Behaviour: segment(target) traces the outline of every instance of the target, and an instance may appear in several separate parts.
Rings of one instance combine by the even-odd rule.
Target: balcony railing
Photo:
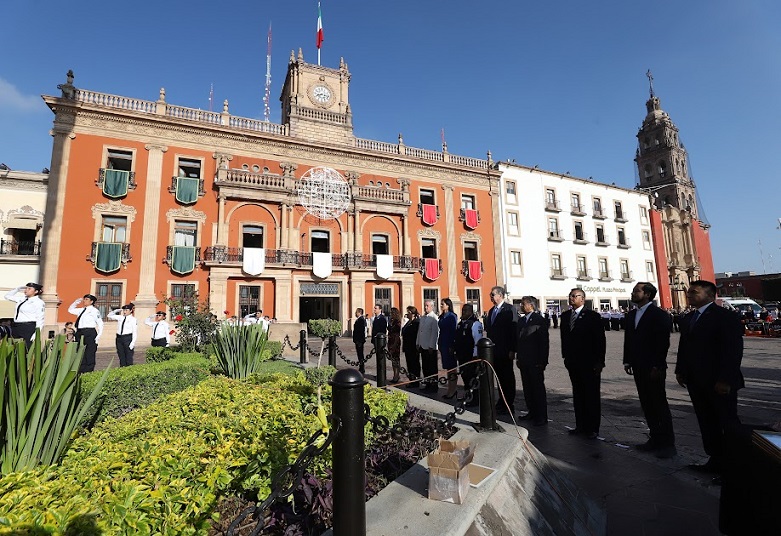
[[[632,272],[630,271],[628,272],[622,272],[621,275],[621,282],[630,282],[633,280],[632,277]]]
[[[463,260],[462,263],[462,267],[461,271],[462,275],[468,277],[470,276],[469,265],[470,262],[474,262],[476,261]],[[479,260],[480,264],[480,275],[484,274],[484,269],[483,262]]]
[[[597,238],[597,239],[595,243],[596,246],[604,247],[609,246],[609,242],[607,240],[605,236],[599,236],[599,234],[598,233]]]
[[[305,267],[312,266],[312,254],[308,252],[301,252],[292,250],[266,249],[265,254],[265,265],[270,266],[276,266]],[[333,267],[338,269],[353,270],[368,270],[377,268],[377,255],[373,254],[354,253],[332,254]],[[211,246],[206,248],[203,259],[206,263],[229,264],[242,264],[244,248],[239,247]],[[393,266],[396,271],[421,271],[421,261],[419,257],[405,256],[393,256]]]
[[[116,170],[104,168],[100,168],[98,178],[94,183],[101,189],[103,189],[107,171],[118,173],[127,173],[127,190],[135,190],[137,186],[135,179],[135,172],[131,171],[126,171]]]
[[[602,208],[596,208],[595,206],[593,214],[593,218],[600,219],[606,219],[606,216]]]
[[[205,193],[204,179],[202,177],[198,179],[198,191],[197,193],[198,197],[204,197]],[[176,194],[177,188],[177,179],[180,177],[173,176],[171,181],[171,185],[168,189],[169,193]],[[186,176],[181,178],[187,178]]]
[[[422,258],[420,260],[420,270],[419,270],[422,275],[426,275],[426,262],[424,262],[428,259]],[[442,273],[443,267],[442,260],[437,258],[438,262],[438,275]]]
[[[565,269],[563,268],[551,268],[551,279],[558,280],[563,280],[567,278]]]
[[[592,278],[588,269],[579,269],[577,275],[577,279],[583,281],[587,280],[591,280]]]
[[[573,242],[577,244],[587,244],[588,242],[587,238],[587,234],[583,232],[577,232],[576,230],[575,234],[575,238],[574,236]]]
[[[184,247],[182,246],[174,246],[168,245],[166,252],[166,256],[163,262],[170,265],[172,261],[173,253],[175,247]],[[201,248],[196,246],[195,251],[195,262],[196,264],[202,261],[201,254]]]
[[[612,281],[612,277],[610,273],[610,271],[600,271],[599,276],[599,280],[602,281]]]
[[[460,210],[459,217],[459,221],[466,221],[466,209],[462,208]],[[480,223],[481,221],[480,211],[479,210],[475,210],[475,211],[477,215],[477,223]]]
[[[628,239],[619,237],[617,247],[620,249],[629,249],[630,245]]]
[[[625,215],[622,210],[616,210],[614,221],[618,223],[625,223],[628,221]]]
[[[17,241],[0,239],[0,255],[9,255],[32,256],[40,256],[41,252],[41,241]]]
[[[548,240],[551,241],[559,242],[563,241],[563,239],[559,230],[548,230]]]
[[[418,203],[418,207],[416,215],[418,217],[422,217],[423,215],[423,203]],[[436,207],[436,214],[438,220],[440,217],[440,208],[437,204]]]
[[[577,216],[585,216],[585,210],[584,205],[576,204],[573,203],[571,206],[571,214]]]
[[[127,268],[127,264],[132,260],[130,253],[130,243],[120,243],[119,261],[123,267]],[[86,260],[97,266],[100,272],[102,271],[98,265],[98,244],[111,244],[106,242],[92,242],[91,247],[91,251]],[[106,261],[101,262],[110,262],[110,258]]]
[[[555,200],[546,200],[545,203],[545,210],[553,212],[561,212],[561,210],[559,201]]]

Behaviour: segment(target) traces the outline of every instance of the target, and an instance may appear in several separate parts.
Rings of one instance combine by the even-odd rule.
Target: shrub
[[[14,473],[0,479],[0,526],[11,530],[25,528],[42,533],[61,533],[69,529],[81,534],[90,532],[73,529],[75,522],[92,524],[95,534],[207,534],[217,497],[236,493],[255,498],[265,498],[270,492],[270,476],[297,458],[309,437],[320,426],[314,415],[301,413],[301,400],[294,387],[311,386],[300,372],[295,376],[278,376],[278,382],[238,382],[222,377],[213,377],[190,389],[170,395],[147,407],[133,412],[119,419],[110,419],[95,428],[91,434],[76,439],[60,465],[22,473]],[[382,412],[395,405],[379,403],[384,396],[395,397],[404,393],[386,394],[375,388],[367,389],[379,392],[366,397],[374,415],[384,414],[393,424],[403,412],[404,404],[396,414]],[[332,461],[330,448],[310,467],[313,474],[323,476]]]
[[[312,334],[322,339],[326,339],[332,336],[339,336],[342,331],[342,326],[341,321],[329,319],[317,319],[315,320],[309,320],[308,324],[309,330]]]
[[[74,430],[96,398],[97,392],[90,395],[82,405],[81,382],[78,371],[82,361],[85,346],[65,345],[65,335],[58,336],[41,347],[41,334],[38,330],[34,345],[27,351],[24,341],[0,340],[0,377],[3,381],[0,392],[0,474],[28,470],[40,464],[50,465],[57,462],[64,453],[70,442]],[[97,381],[96,390],[100,389],[109,371],[110,366]]]
[[[145,350],[145,358],[146,362],[153,363],[157,363],[169,360],[174,358],[175,352],[172,348],[166,347],[150,347]]]
[[[266,341],[265,353],[272,359],[276,358],[282,355],[283,346],[281,341]]]
[[[315,368],[308,368],[304,369],[305,378],[316,387],[328,385],[328,383],[336,372],[336,368],[330,365],[327,365]]]
[[[164,362],[143,364],[115,369],[110,372],[95,404],[87,411],[82,420],[82,425],[98,423],[109,417],[118,417],[134,409],[147,406],[164,395],[180,391],[197,384],[210,376],[209,362],[200,353],[192,354],[174,354],[175,358]],[[94,390],[99,378],[99,373],[94,372],[82,375],[82,392],[85,397]]]
[[[203,345],[211,343],[217,330],[218,318],[210,312],[208,301],[199,302],[198,292],[191,292],[178,297],[172,296],[162,300],[170,310],[170,321],[175,322],[176,328],[175,339],[185,352],[191,352]]]
[[[270,359],[271,355],[266,351],[267,333],[261,324],[232,326],[227,324],[222,326],[215,336],[214,347],[217,358],[218,366],[224,374],[235,379],[242,379],[259,370],[261,362]]]

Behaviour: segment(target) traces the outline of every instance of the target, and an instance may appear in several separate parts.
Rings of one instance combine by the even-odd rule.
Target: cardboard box
[[[429,474],[429,498],[461,505],[467,494],[470,484],[468,467],[473,458],[475,447],[467,441],[456,441],[440,440],[438,449],[428,456]]]

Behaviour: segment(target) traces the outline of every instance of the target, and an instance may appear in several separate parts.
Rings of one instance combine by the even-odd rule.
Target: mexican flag
[[[317,28],[316,45],[317,49],[321,48],[324,38],[322,24],[322,16],[321,11],[320,2],[318,2],[318,11]]]

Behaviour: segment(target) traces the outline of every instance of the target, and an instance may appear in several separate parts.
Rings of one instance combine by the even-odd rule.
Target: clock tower
[[[312,142],[323,142],[336,144],[351,145],[353,138],[352,117],[348,95],[350,74],[346,63],[341,58],[338,70],[304,62],[300,48],[297,57],[291,52],[287,73],[281,96],[282,108],[282,122],[287,128],[290,136]]]

